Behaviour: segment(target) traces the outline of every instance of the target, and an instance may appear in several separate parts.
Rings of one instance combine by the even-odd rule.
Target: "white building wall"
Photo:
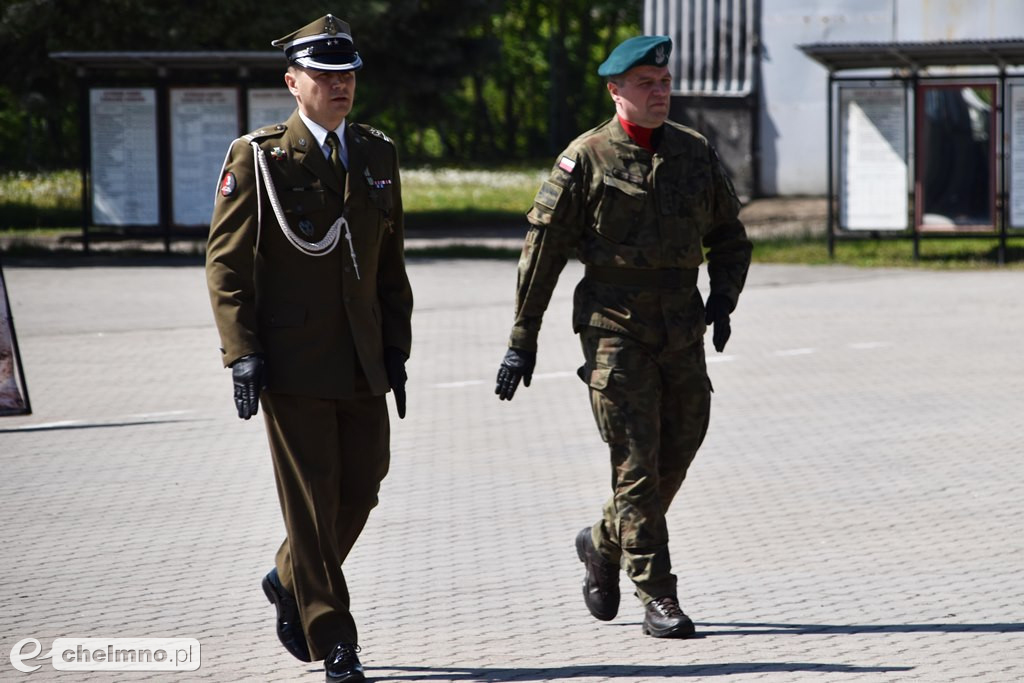
[[[826,70],[801,52],[797,45],[821,42],[922,41],[1008,38],[1024,36],[1024,0],[761,0],[761,38],[762,48],[759,90],[760,108],[758,122],[760,192],[765,195],[824,195],[827,191]]]
[[[964,40],[1021,37],[1024,33],[1024,3],[1019,0],[900,0],[896,3],[897,11],[897,26],[900,41]]]
[[[797,45],[822,42],[890,41],[894,39],[894,0],[832,0],[828,2],[809,0],[762,0],[761,38],[762,42],[759,125],[760,192],[765,195],[824,195],[827,191],[827,99],[827,70],[798,49]]]

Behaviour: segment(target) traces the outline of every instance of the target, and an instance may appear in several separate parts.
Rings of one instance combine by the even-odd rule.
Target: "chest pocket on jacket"
[[[324,190],[315,184],[307,187],[298,187],[286,189],[279,188],[279,200],[287,220],[295,234],[302,238],[313,241],[321,239],[326,233],[335,217],[327,214],[327,202]]]
[[[597,223],[595,227],[598,233],[610,240],[617,243],[623,242],[634,227],[639,223],[642,218],[648,194],[643,187],[606,173],[603,179],[603,190],[597,213]]]
[[[392,175],[385,166],[377,167],[371,159],[362,171],[362,179],[356,182],[361,186],[358,191],[353,191],[351,195],[362,195],[362,207],[377,211],[380,227],[390,227],[395,203]]]
[[[279,189],[278,193],[281,205],[286,215],[293,216],[315,215],[325,210],[326,202],[323,189],[316,186],[286,189]]]
[[[696,219],[704,232],[706,228],[705,223],[710,219],[711,201],[711,169],[708,163],[691,162],[688,166],[677,187],[679,194],[679,214],[685,217]]]
[[[355,240],[362,246],[374,245],[380,242],[384,233],[390,229],[392,209],[394,205],[390,188],[376,190],[370,189],[352,192],[346,200],[344,211],[345,215],[349,222]]]
[[[390,186],[378,189],[370,189],[367,193],[367,198],[370,205],[375,208],[383,214],[382,218],[389,218],[394,206],[393,195]]]

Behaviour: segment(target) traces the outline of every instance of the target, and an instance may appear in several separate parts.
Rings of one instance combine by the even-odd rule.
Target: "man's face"
[[[671,91],[671,75],[667,67],[659,67],[651,65],[642,65],[634,67],[617,78],[620,83],[608,82],[608,89],[612,99],[615,103],[617,113],[623,118],[637,125],[649,128],[655,128],[661,125],[668,116]]]
[[[285,81],[290,91],[295,97],[302,113],[328,130],[332,130],[340,124],[352,109],[355,94],[356,78],[354,71],[323,71],[291,66],[285,74]]]

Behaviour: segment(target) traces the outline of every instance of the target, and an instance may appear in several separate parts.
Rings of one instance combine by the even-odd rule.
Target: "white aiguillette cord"
[[[259,192],[259,178],[261,174],[266,187],[269,200],[281,230],[290,243],[302,252],[312,256],[322,256],[331,252],[337,245],[343,228],[346,239],[348,243],[357,279],[360,279],[359,271],[351,231],[348,223],[344,216],[338,218],[331,226],[324,237],[317,242],[309,242],[296,235],[290,227],[281,207],[270,173],[264,150],[254,141],[250,143],[254,150],[260,172],[257,176],[257,196]],[[262,222],[261,214],[258,221]]]

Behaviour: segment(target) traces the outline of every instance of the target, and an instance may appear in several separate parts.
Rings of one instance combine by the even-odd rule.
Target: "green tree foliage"
[[[104,51],[269,50],[269,41],[330,11],[350,21],[366,66],[361,74],[354,118],[374,123],[397,138],[406,159],[447,163],[513,161],[551,156],[576,134],[606,119],[612,112],[603,83],[596,75],[597,66],[615,43],[639,32],[641,1],[637,0],[369,0],[346,7],[321,2],[216,0],[0,0],[0,149],[0,169],[32,169],[76,166],[78,159],[78,85],[73,68],[51,61],[49,53],[67,51]]]

